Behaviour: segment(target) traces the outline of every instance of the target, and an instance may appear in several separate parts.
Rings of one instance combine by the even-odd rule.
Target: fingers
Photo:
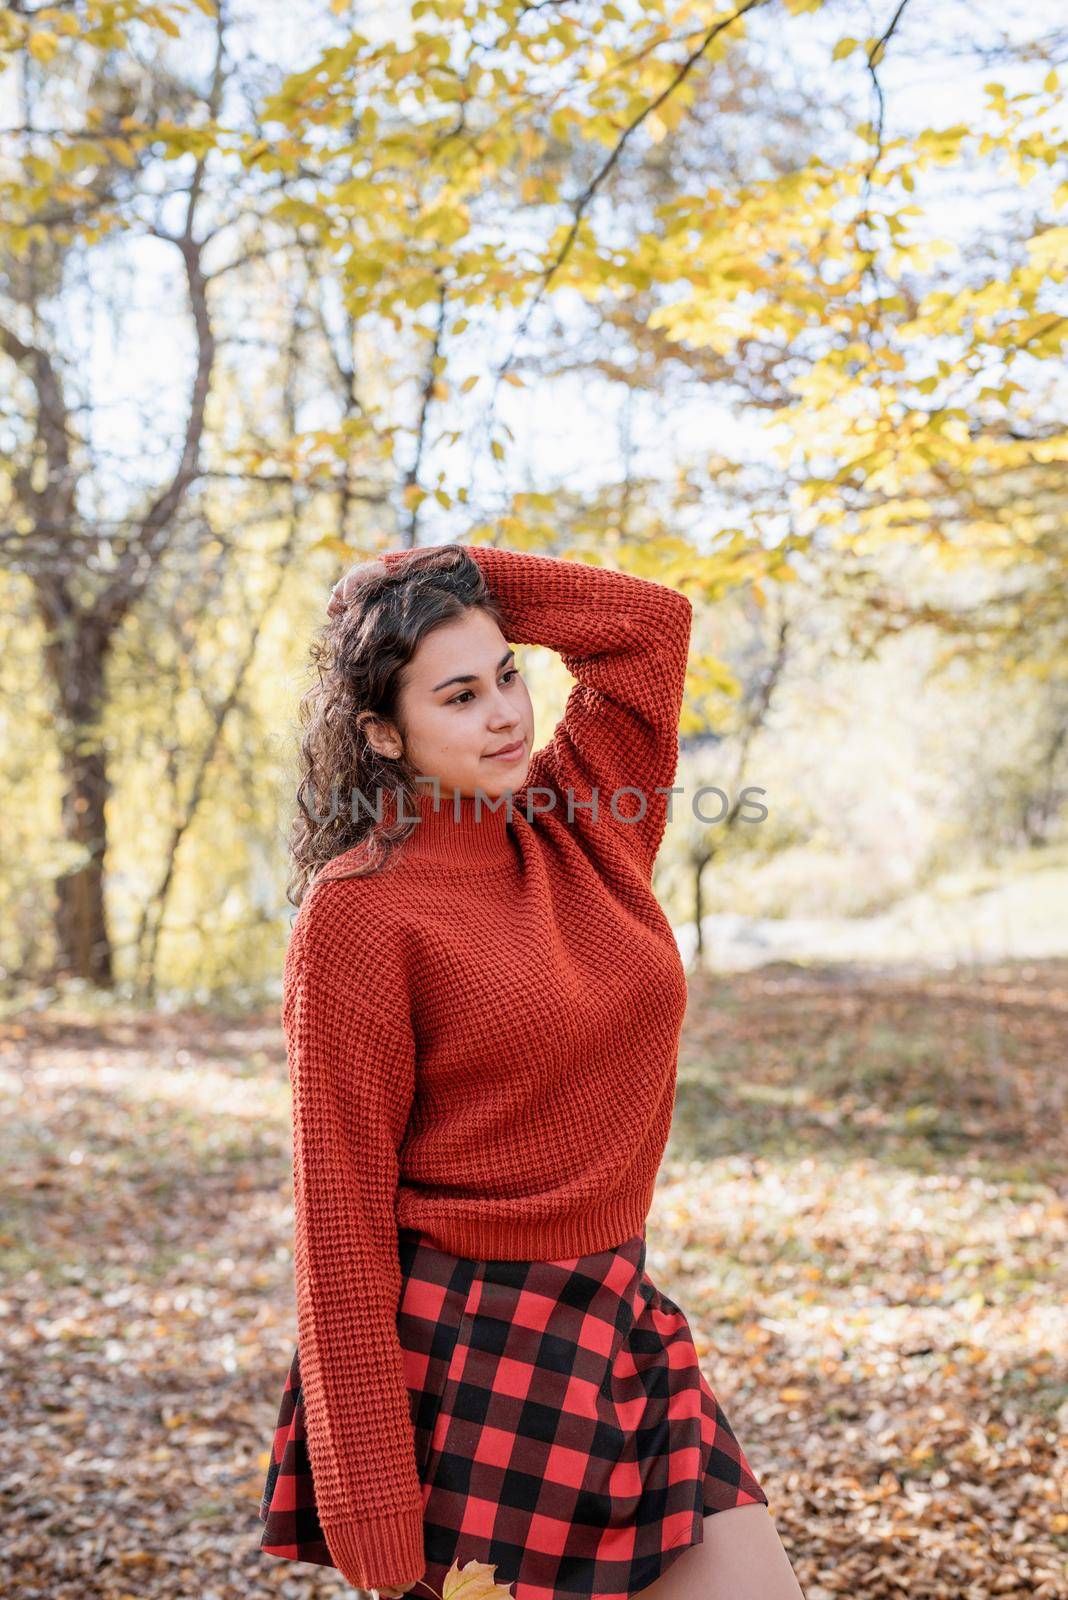
[[[341,614],[359,589],[371,576],[384,575],[388,570],[384,562],[377,558],[357,564],[349,569],[334,585],[326,608],[329,616],[335,616]]]
[[[343,576],[333,587],[330,598],[327,604],[328,615],[335,616],[344,612],[358,585],[353,570]]]

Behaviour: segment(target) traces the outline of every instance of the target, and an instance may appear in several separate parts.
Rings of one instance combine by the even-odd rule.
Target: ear
[[[403,753],[402,743],[393,726],[385,719],[372,712],[360,712],[356,718],[356,724],[364,734],[368,742],[379,755],[388,759],[398,759]]]

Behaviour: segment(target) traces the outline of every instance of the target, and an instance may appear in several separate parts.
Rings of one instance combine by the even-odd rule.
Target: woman
[[[427,1600],[454,1561],[487,1563],[518,1600],[643,1595],[652,1600],[792,1600],[801,1594],[756,1478],[699,1366],[685,1315],[645,1275],[645,1223],[670,1126],[686,983],[675,940],[650,885],[675,775],[692,606],[678,591],[628,574],[494,547],[451,545],[388,553],[345,574],[330,600],[331,622],[315,651],[320,680],[308,696],[292,896],[299,905],[286,957],[282,1014],[293,1090],[295,1275],[298,1331],[261,1507],[265,1552],[337,1566],[355,1587]],[[551,741],[535,752],[532,702],[508,641],[554,647],[577,680]]]

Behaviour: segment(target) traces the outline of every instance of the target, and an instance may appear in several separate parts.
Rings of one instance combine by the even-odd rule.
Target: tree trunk
[[[694,858],[694,916],[696,936],[695,951],[695,963],[700,970],[704,964],[704,943],[702,925],[704,911],[703,896],[703,874],[709,858],[706,854],[702,853]]]
[[[77,847],[81,862],[56,879],[56,974],[78,977],[111,989],[114,979],[111,943],[107,928],[104,893],[107,846],[106,803],[110,791],[106,752],[98,724],[104,703],[106,647],[95,629],[85,628],[71,650],[48,652],[61,721],[58,731],[60,755],[65,783],[61,812],[61,827],[66,842]]]

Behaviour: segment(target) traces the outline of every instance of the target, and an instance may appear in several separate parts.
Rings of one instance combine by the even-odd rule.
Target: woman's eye
[[[465,697],[473,695],[473,691],[467,690],[461,692],[446,703],[454,705],[465,703]],[[507,671],[503,676],[502,681],[513,679],[519,675],[520,669],[516,667]]]

